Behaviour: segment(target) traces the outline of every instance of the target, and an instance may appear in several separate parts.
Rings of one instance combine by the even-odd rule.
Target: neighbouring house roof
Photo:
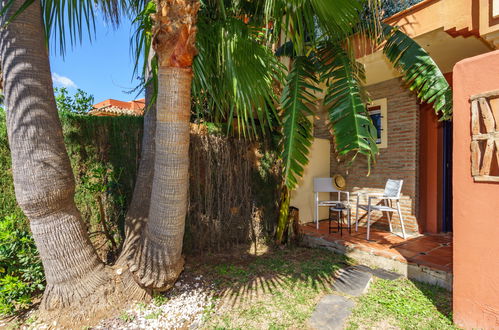
[[[93,109],[89,111],[89,115],[100,116],[118,116],[122,115],[135,116],[142,116],[144,113],[145,103],[145,99],[140,99],[127,102],[111,99],[109,99],[93,105]]]

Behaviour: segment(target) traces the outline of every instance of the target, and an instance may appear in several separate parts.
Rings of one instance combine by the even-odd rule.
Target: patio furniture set
[[[319,229],[319,207],[328,207],[329,211],[329,233],[331,233],[331,225],[332,215],[335,211],[338,216],[338,230],[342,236],[343,224],[343,213],[345,213],[347,218],[347,228],[351,234],[351,210],[350,195],[356,196],[355,231],[358,231],[359,218],[359,209],[366,211],[367,217],[367,241],[370,238],[371,212],[374,211],[386,212],[390,231],[394,234],[391,221],[391,213],[397,212],[399,217],[402,231],[402,237],[406,240],[406,235],[402,213],[400,207],[400,198],[403,180],[396,180],[388,179],[383,193],[360,193],[350,194],[350,192],[338,189],[333,183],[334,178],[314,178],[314,194],[315,200],[314,221]],[[333,196],[333,200],[319,200],[319,193],[326,192]],[[367,199],[367,204],[360,204],[360,196],[365,196]]]

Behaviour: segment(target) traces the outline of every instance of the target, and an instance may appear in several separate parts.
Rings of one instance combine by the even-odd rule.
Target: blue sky
[[[137,97],[135,92],[131,94],[126,93],[138,84],[136,77],[132,81],[133,63],[130,53],[129,40],[132,32],[129,20],[123,19],[122,23],[118,29],[106,25],[96,17],[96,35],[91,44],[88,39],[81,44],[77,44],[72,48],[68,46],[64,59],[52,46],[50,59],[52,74],[55,87],[67,87],[72,94],[79,88],[94,96],[96,103],[111,98],[126,101],[142,97],[142,95]],[[51,40],[53,46],[56,40]]]

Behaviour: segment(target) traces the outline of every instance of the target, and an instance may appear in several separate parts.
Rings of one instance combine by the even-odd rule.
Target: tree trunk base
[[[100,320],[115,316],[123,309],[135,302],[142,301],[149,301],[152,296],[152,292],[139,286],[134,280],[130,272],[125,268],[106,266],[76,282],[53,285],[48,285],[44,293],[37,315],[37,321],[56,328],[72,329],[84,326],[96,325]]]
[[[185,261],[182,256],[177,261],[172,261],[172,257],[168,254],[168,248],[163,245],[153,241],[144,233],[143,237],[141,238],[132,254],[128,258],[128,267],[135,280],[141,287],[157,291],[166,291],[172,287],[183,270]]]

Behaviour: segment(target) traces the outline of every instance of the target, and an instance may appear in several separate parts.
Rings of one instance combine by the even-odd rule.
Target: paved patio
[[[351,236],[345,228],[342,235],[338,234],[335,221],[331,222],[331,235],[328,230],[329,222],[325,220],[320,222],[319,230],[314,223],[307,223],[300,226],[306,245],[326,248],[346,255],[364,264],[390,270],[395,270],[410,278],[439,285],[450,290],[452,286],[452,234],[420,235],[409,237],[405,240],[397,235],[371,227],[370,241],[366,241],[366,228],[360,226],[357,233],[353,227]]]

